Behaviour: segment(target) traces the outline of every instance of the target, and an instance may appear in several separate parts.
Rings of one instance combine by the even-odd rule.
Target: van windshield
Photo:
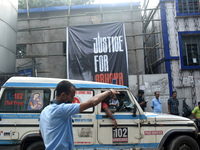
[[[28,112],[41,112],[41,110],[49,104],[50,100],[50,93],[51,93],[49,89],[17,89],[11,88],[9,89],[5,89],[3,92],[3,94],[0,100],[0,112]]]

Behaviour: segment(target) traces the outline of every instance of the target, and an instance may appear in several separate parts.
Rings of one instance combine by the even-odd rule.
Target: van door
[[[96,119],[95,118],[96,116],[94,115],[95,111],[94,107],[90,108],[89,108],[81,113],[72,116],[73,122],[73,131],[75,148],[81,148],[81,146],[94,144],[95,138],[95,131],[94,133],[95,123]],[[90,99],[94,96],[94,90],[78,89],[77,88],[73,103],[81,103],[85,102]]]
[[[140,128],[139,126],[141,117],[143,116],[139,115],[138,110],[137,111],[135,116],[133,116],[133,106],[135,106],[136,107],[130,99],[130,94],[126,91],[120,91],[121,94],[116,96],[119,102],[119,105],[116,110],[111,110],[113,111],[113,115],[115,118],[117,122],[118,126],[117,128],[114,128],[113,122],[100,107],[99,112],[98,116],[97,114],[98,124],[98,142],[101,144],[123,144],[127,143],[132,144],[137,143],[140,141],[137,139],[141,138]]]
[[[0,100],[0,145],[6,145],[19,144],[19,141],[15,141],[13,140],[18,139],[18,134],[16,132],[16,120],[17,116],[16,113],[14,113],[12,112],[15,99],[17,95],[15,94],[14,90],[2,89],[3,91],[3,93]]]
[[[0,139],[8,140],[12,140],[10,144],[18,144],[23,137],[23,136],[27,135],[31,133],[38,133],[39,129],[39,121],[38,121],[40,113],[44,107],[48,105],[50,101],[50,97],[51,93],[49,89],[34,88],[34,89],[29,88],[23,89],[25,88],[6,88],[3,92],[3,94],[0,101],[0,115],[2,119],[0,122],[0,126],[4,127],[0,129],[3,130],[4,135],[6,131],[6,135],[0,136]]]

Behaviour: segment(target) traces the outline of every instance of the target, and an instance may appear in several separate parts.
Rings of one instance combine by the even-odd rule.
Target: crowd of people
[[[179,109],[178,111],[179,103],[179,102],[177,98],[177,92],[175,91],[172,92],[172,98],[171,96],[168,100],[168,108],[169,114],[178,115],[179,115]],[[162,113],[162,102],[160,98],[160,95],[158,91],[156,91],[155,93],[154,91],[155,98],[152,99],[151,103],[151,107],[155,113]],[[145,110],[146,105],[147,107],[147,102],[145,100],[143,96],[144,95],[144,91],[143,90],[139,90],[138,93],[137,97],[136,95],[135,97],[137,101],[141,107],[144,112]]]
[[[177,98],[177,92],[175,91],[172,92],[172,98],[171,96],[168,100],[168,110],[169,114],[175,115],[179,115],[179,108],[178,110],[179,104],[179,100]],[[157,91],[155,92],[154,93],[155,97],[156,98],[152,99],[151,103],[151,107],[155,113],[162,113],[162,102],[159,96],[160,96],[158,91]],[[145,100],[143,96],[144,95],[144,91],[143,90],[139,90],[138,93],[137,97],[136,95],[135,97],[137,101],[141,107],[144,112],[145,110],[146,105],[147,107],[147,102]],[[198,106],[194,108],[194,110],[192,112],[193,117],[198,120],[200,120],[200,102],[198,102]]]
[[[177,98],[177,92],[175,91],[172,92],[172,98],[171,96],[168,100],[168,113],[174,115],[178,115],[179,117],[179,108],[178,110],[179,104],[179,100]],[[151,103],[151,107],[155,113],[162,113],[162,102],[159,96],[160,96],[158,91],[157,91],[155,92],[154,93],[155,97],[156,98],[152,99]],[[144,91],[143,90],[139,90],[138,93],[137,97],[136,95],[135,97],[137,101],[143,110],[144,112],[145,110],[145,108],[147,103],[143,97],[144,93]],[[192,113],[191,113],[194,118],[195,118],[197,126],[198,126],[198,127],[200,131],[200,102],[198,102],[198,106],[197,106],[193,109]]]

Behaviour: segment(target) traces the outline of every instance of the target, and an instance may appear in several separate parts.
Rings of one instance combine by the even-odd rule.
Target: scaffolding
[[[60,43],[64,42],[61,40],[41,41],[33,42],[32,37],[32,32],[37,31],[43,31],[65,29],[69,26],[70,18],[76,17],[87,16],[100,16],[100,23],[107,23],[103,20],[104,15],[110,14],[125,13],[129,12],[132,16],[130,17],[133,18],[134,13],[138,12],[142,14],[147,14],[149,11],[148,15],[145,15],[139,19],[133,20],[124,20],[124,23],[129,24],[131,24],[131,30],[132,32],[127,35],[126,34],[126,38],[132,38],[133,44],[134,42],[133,46],[128,48],[128,52],[134,51],[134,55],[136,72],[138,85],[138,89],[140,89],[139,76],[141,74],[141,70],[139,70],[139,65],[141,61],[142,60],[138,60],[137,52],[140,51],[144,51],[145,55],[144,56],[144,61],[147,57],[148,61],[148,64],[151,71],[150,73],[153,73],[152,67],[160,58],[156,61],[155,62],[151,62],[150,55],[154,50],[164,48],[159,44],[161,43],[156,43],[155,45],[151,46],[147,46],[148,39],[153,35],[159,34],[163,31],[156,31],[156,27],[151,31],[148,33],[146,30],[148,24],[152,21],[156,22],[160,22],[162,20],[158,19],[153,19],[153,14],[157,11],[158,7],[150,9],[146,5],[141,8],[135,8],[134,9],[133,4],[130,0],[130,6],[128,10],[103,10],[101,0],[99,2],[99,10],[94,12],[86,12],[83,14],[72,14],[71,11],[72,2],[70,0],[68,5],[68,9],[66,12],[67,14],[60,15],[56,16],[44,17],[30,17],[29,11],[30,12],[28,2],[29,4],[29,0],[26,0],[27,6],[27,11],[26,13],[27,17],[18,19],[18,22],[27,22],[29,27],[25,28],[20,28],[18,29],[18,33],[28,32],[29,34],[29,42],[18,42],[18,44],[24,44],[29,45],[31,53],[26,55],[21,58],[22,59],[28,58],[32,60],[31,64],[33,72],[33,76],[37,76],[37,74],[42,72],[47,73],[52,72],[50,71],[40,70],[40,71],[36,69],[36,67],[38,63],[36,62],[36,58],[42,58],[56,56],[66,56],[66,53],[49,54],[35,55],[33,53],[34,50],[33,47],[34,44],[43,44]],[[67,19],[67,23],[66,26],[52,26],[48,25],[46,26],[32,27],[31,24],[32,21],[39,21],[46,20],[48,19]],[[134,25],[137,23],[141,23],[142,27],[141,33],[135,34],[130,34],[134,32]],[[136,38],[138,37],[142,37],[143,41],[143,46],[137,47],[137,42]],[[144,71],[142,71],[142,74],[144,74]],[[91,4],[92,8],[93,4]],[[66,69],[65,72],[67,73]]]

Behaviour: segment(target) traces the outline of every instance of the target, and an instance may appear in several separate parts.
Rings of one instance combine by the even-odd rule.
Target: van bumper
[[[7,145],[2,145],[4,146],[0,145],[0,150],[20,150],[20,145],[11,145],[13,146]]]

